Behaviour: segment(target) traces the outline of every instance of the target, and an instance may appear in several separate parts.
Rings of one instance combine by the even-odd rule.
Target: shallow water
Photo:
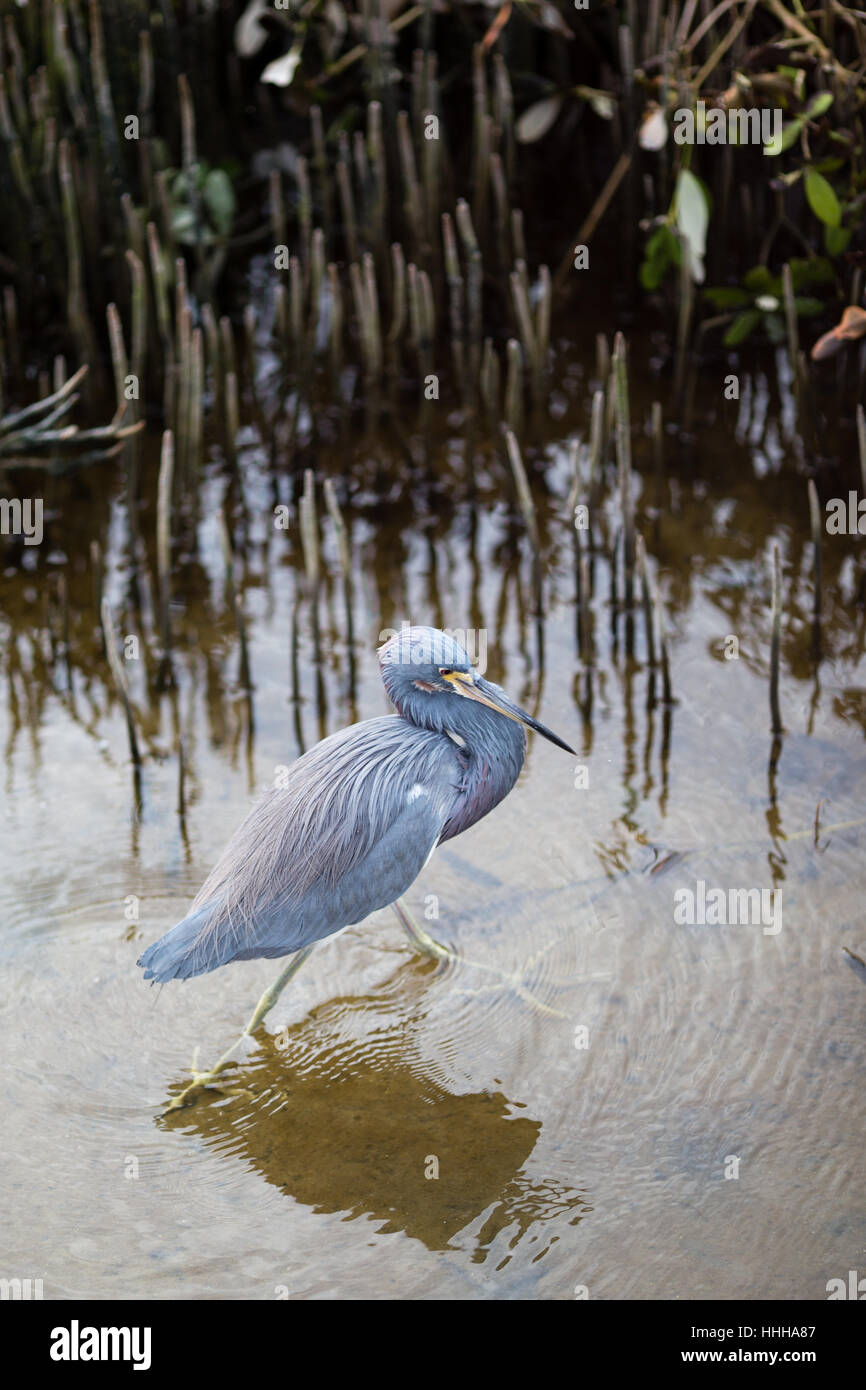
[[[326,517],[318,664],[297,531],[274,532],[270,508],[290,493],[249,432],[242,454],[248,541],[238,563],[254,689],[250,708],[242,688],[214,515],[225,491],[222,465],[211,457],[174,575],[175,691],[154,693],[159,652],[148,591],[137,616],[122,480],[115,463],[44,481],[46,540],[40,549],[2,545],[3,933],[5,1277],[42,1278],[46,1297],[439,1298],[825,1298],[825,1282],[863,1264],[863,971],[843,948],[866,958],[862,908],[866,709],[862,538],[825,537],[822,654],[813,657],[808,507],[791,400],[756,373],[743,376],[743,400],[719,406],[715,382],[699,382],[693,447],[667,440],[664,481],[657,481],[644,425],[657,384],[648,376],[649,338],[631,343],[637,515],[666,603],[675,704],[648,706],[644,627],[636,614],[634,660],[626,659],[624,622],[612,623],[608,561],[595,558],[592,668],[577,660],[567,436],[587,426],[589,364],[574,360],[554,398],[559,421],[530,458],[542,536],[546,616],[541,631],[532,614],[529,556],[507,475],[482,427],[470,445],[439,416],[429,419],[426,453],[414,414],[394,419],[372,440],[360,425],[310,455],[320,473],[352,476],[354,682],[332,530]],[[230,1096],[213,1092],[166,1118],[161,1110],[193,1057],[215,1059],[236,1033],[276,967],[257,961],[163,990],[145,987],[135,958],[178,919],[249,803],[284,765],[323,734],[386,709],[373,654],[382,632],[407,620],[482,631],[489,674],[580,751],[577,761],[536,738],[517,788],[491,817],[435,854],[408,900],[462,959],[442,967],[414,955],[389,911],[319,946],[280,1001]],[[101,543],[120,632],[143,632],[142,661],[127,663],[146,753],[137,810],[124,727],[97,633],[89,543]],[[781,892],[781,926],[679,924],[674,894],[701,881],[712,887]],[[781,690],[786,734],[772,764],[768,701],[770,545],[778,540],[786,567]],[[822,499],[858,483],[849,441],[827,441]],[[50,654],[63,626],[49,596],[62,569],[69,593],[69,662]],[[139,527],[153,561],[154,450],[150,448]],[[177,816],[177,731],[186,737],[186,813]],[[298,622],[300,687],[293,701],[289,639]],[[722,654],[727,635],[739,637],[739,660]],[[617,516],[609,472],[606,521]]]

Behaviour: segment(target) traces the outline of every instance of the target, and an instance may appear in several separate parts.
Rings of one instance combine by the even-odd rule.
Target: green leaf
[[[681,259],[680,243],[668,225],[664,224],[654,230],[647,242],[644,260],[640,268],[639,277],[642,287],[650,292],[658,289],[671,267],[680,263]]]
[[[689,170],[681,169],[677,179],[675,197],[677,226],[686,244],[690,276],[699,285],[704,279],[703,259],[706,247],[706,235],[709,217],[708,199],[701,183]]]
[[[171,224],[173,233],[176,239],[184,243],[194,242],[195,238],[195,217],[192,209],[184,204],[173,209],[171,215]]]
[[[805,123],[803,117],[799,117],[784,126],[779,138],[772,137],[764,146],[764,155],[772,157],[776,157],[791,147],[799,137]]]
[[[605,120],[612,120],[614,116],[616,108],[613,100],[607,93],[600,93],[600,94],[589,97],[589,103],[596,115]]]
[[[613,98],[606,91],[579,84],[572,89],[574,95],[588,102],[598,116],[606,120],[612,120],[615,113],[615,104]]]
[[[790,263],[793,290],[797,291],[809,285],[832,283],[835,279],[835,274],[832,266],[826,258],[817,256],[806,258],[791,258]]]
[[[737,315],[725,334],[723,341],[726,346],[736,346],[744,341],[752,332],[762,318],[760,311],[753,309],[747,309]]]
[[[234,189],[228,176],[223,169],[213,169],[208,173],[203,190],[203,199],[211,220],[219,235],[227,237],[231,230],[236,206]]]
[[[851,240],[852,233],[851,228],[824,226],[824,242],[827,253],[832,256],[840,254],[846,250]]]
[[[716,287],[704,290],[705,296],[715,308],[721,310],[738,308],[749,303],[749,296],[743,289],[732,287]]]
[[[805,113],[805,120],[815,120],[825,113],[833,103],[834,98],[831,93],[825,92],[819,94],[812,100]]]
[[[833,188],[825,178],[812,167],[805,170],[805,187],[807,199],[812,210],[823,224],[838,228],[841,220],[841,209]]]
[[[795,311],[798,317],[812,317],[823,312],[825,307],[824,302],[816,298],[808,297],[794,297],[794,304]]]
[[[758,294],[765,293],[781,296],[782,290],[780,278],[773,276],[767,267],[759,265],[749,270],[743,278],[743,285],[753,296]]]

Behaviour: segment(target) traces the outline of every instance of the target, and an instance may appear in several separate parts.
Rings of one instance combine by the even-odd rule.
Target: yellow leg
[[[419,952],[436,959],[457,959],[456,954],[429,935],[416,921],[403,899],[399,898],[393,904],[394,910],[409,939]]]
[[[193,1081],[173,1099],[165,1109],[170,1112],[185,1105],[188,1097],[195,1092],[210,1085],[233,1061],[233,1054],[243,1041],[254,1034],[268,1013],[276,1003],[284,989],[313,950],[312,945],[295,953],[277,979],[262,995],[251,1017],[243,1031],[231,1046],[208,1072],[199,1072],[192,1067]]]

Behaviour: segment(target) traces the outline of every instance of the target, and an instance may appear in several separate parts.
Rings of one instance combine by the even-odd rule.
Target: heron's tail
[[[233,946],[227,951],[219,949],[230,945],[224,935],[221,942],[218,935],[202,931],[212,914],[214,903],[207,903],[195,910],[144,951],[137,963],[145,969],[145,978],[160,982],[176,979],[187,979],[216,969],[234,954]]]

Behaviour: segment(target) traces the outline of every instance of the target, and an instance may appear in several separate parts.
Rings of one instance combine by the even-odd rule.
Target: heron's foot
[[[446,946],[424,932],[414,943],[418,951],[429,958],[437,960],[450,960],[457,961],[461,958],[458,952]]]
[[[246,1030],[219,1060],[208,1071],[200,1071],[197,1066],[199,1049],[195,1049],[190,1069],[191,1081],[178,1095],[174,1096],[166,1107],[166,1113],[186,1106],[192,1096],[200,1090],[215,1089],[227,1094],[241,1094],[245,1088],[234,1087],[224,1084],[216,1085],[228,1068],[236,1066],[237,1062],[233,1055],[240,1045],[250,1034]]]
[[[241,1034],[209,1071],[202,1072],[197,1069],[198,1049],[194,1052],[191,1069],[192,1081],[166,1106],[166,1112],[182,1108],[194,1094],[203,1089],[213,1088],[229,1095],[254,1094],[242,1087],[217,1084],[224,1071],[229,1067],[238,1065],[234,1054],[242,1044],[252,1039],[279,998],[284,988],[313,950],[312,945],[295,952],[273,985],[264,991],[252,1016]]]
[[[194,1072],[192,1082],[172,1099],[165,1108],[165,1113],[186,1107],[193,1096],[204,1090],[211,1090],[228,1097],[244,1096],[250,1097],[255,1094],[250,1088],[239,1085],[230,1085],[227,1079],[221,1082],[222,1072],[216,1069],[204,1073]]]
[[[460,960],[459,954],[436,940],[418,923],[403,900],[398,898],[392,906],[411,943],[418,952],[436,960]]]
[[[191,1069],[192,1080],[183,1090],[173,1097],[166,1107],[166,1113],[185,1107],[189,1102],[192,1096],[205,1089],[216,1089],[222,1092],[230,1092],[235,1088],[230,1088],[225,1084],[215,1085],[223,1077],[224,1067],[215,1066],[211,1071],[201,1072]]]
[[[215,1066],[213,1069],[203,1072],[191,1069],[190,1074],[192,1078],[191,1085],[197,1087],[206,1087],[210,1085],[219,1077],[221,1077],[226,1068]]]

